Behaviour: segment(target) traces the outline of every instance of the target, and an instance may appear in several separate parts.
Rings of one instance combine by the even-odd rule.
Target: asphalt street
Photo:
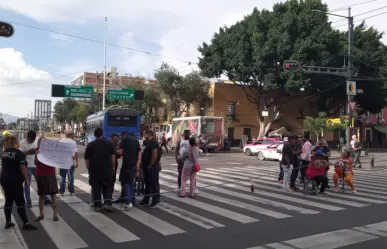
[[[90,187],[87,182],[87,172],[82,158],[75,178],[76,196],[59,196],[58,211],[61,220],[55,224],[50,218],[51,210],[46,206],[46,220],[36,224],[40,230],[33,232],[26,232],[18,229],[8,231],[0,230],[0,249],[75,249],[82,248],[93,249],[112,248],[116,249],[131,248],[189,249],[206,248],[238,249],[281,248],[320,248],[324,249],[343,248],[386,248],[387,236],[387,170],[383,168],[356,170],[354,179],[359,193],[355,195],[347,190],[343,193],[335,193],[328,191],[329,197],[306,195],[299,192],[283,193],[276,179],[278,174],[278,161],[259,161],[254,157],[248,157],[239,153],[213,154],[199,158],[202,170],[197,177],[200,194],[194,198],[177,198],[173,191],[176,187],[176,164],[172,152],[163,156],[160,178],[162,193],[161,205],[155,209],[144,207],[134,208],[128,211],[121,211],[119,205],[114,213],[94,213],[88,206],[90,199]],[[35,206],[27,212],[32,221],[36,218],[39,209]],[[254,194],[249,190],[252,181],[255,187]],[[0,218],[2,225],[5,216],[1,213]],[[114,190],[119,191],[120,187],[117,183]],[[19,221],[15,211],[13,216]]]

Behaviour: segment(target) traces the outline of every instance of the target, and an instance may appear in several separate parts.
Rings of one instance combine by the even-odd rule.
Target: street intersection
[[[163,249],[202,248],[244,249],[251,248],[322,248],[326,249],[339,248],[364,248],[369,245],[373,248],[384,248],[387,236],[387,170],[381,167],[370,170],[365,168],[356,170],[354,180],[359,193],[355,195],[350,193],[335,193],[328,191],[329,197],[311,196],[299,192],[283,193],[276,179],[278,174],[278,162],[270,161],[259,161],[254,157],[248,157],[242,154],[214,154],[200,158],[202,170],[197,177],[200,194],[194,198],[177,198],[173,191],[176,187],[176,164],[172,154],[165,155],[162,161],[162,171],[160,175],[162,194],[161,204],[158,208],[136,207],[128,211],[121,211],[119,205],[114,213],[94,213],[89,207],[90,193],[84,161],[76,171],[76,195],[59,196],[58,210],[61,221],[55,223],[48,219],[36,224],[40,229],[35,232],[25,232],[17,228],[10,231],[0,230],[0,249],[71,249],[86,248],[90,249],[109,248],[159,248]],[[27,211],[29,216],[33,221],[38,213],[36,200],[33,208]],[[255,187],[254,193],[250,191],[251,181]],[[47,217],[50,217],[50,208],[46,207]],[[0,221],[3,225],[4,216],[1,212]],[[116,183],[115,190],[120,192],[120,186]],[[14,213],[16,220],[18,216]]]

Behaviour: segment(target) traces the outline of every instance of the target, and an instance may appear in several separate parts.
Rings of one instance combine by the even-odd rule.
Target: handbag
[[[200,171],[201,167],[200,169],[200,164],[197,162],[196,161],[193,154],[192,149],[192,147],[190,147],[190,150],[193,162],[194,162],[193,170],[196,172]]]

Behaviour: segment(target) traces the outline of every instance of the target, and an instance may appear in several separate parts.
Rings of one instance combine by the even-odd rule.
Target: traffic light
[[[349,116],[344,116],[343,118],[343,122],[347,127],[349,123]]]
[[[299,63],[297,61],[289,60],[290,61],[285,61],[283,65],[284,70],[289,71],[298,71],[299,69]]]

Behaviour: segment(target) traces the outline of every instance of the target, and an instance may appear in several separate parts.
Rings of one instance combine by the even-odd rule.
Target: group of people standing
[[[86,161],[86,166],[89,172],[89,183],[91,187],[92,201],[91,205],[94,210],[98,212],[105,211],[113,211],[112,202],[122,203],[122,210],[128,210],[135,205],[135,180],[142,172],[145,185],[145,196],[138,205],[141,206],[147,205],[151,208],[156,208],[160,200],[159,173],[161,169],[160,160],[162,153],[161,148],[152,130],[145,131],[144,138],[143,149],[142,150],[140,144],[133,134],[126,132],[121,133],[121,140],[119,143],[119,135],[113,134],[110,141],[103,137],[103,131],[100,127],[94,130],[95,140],[89,143],[86,148],[84,157]],[[116,175],[118,172],[118,159],[122,157],[122,164],[119,174],[119,180],[122,188],[120,197],[113,201],[113,197],[114,185],[116,181]],[[105,201],[101,201],[101,193]]]
[[[37,139],[37,135],[35,131],[29,131],[25,140],[18,142],[17,138],[7,131],[4,131],[1,143],[1,167],[0,182],[5,196],[4,211],[6,221],[5,228],[8,229],[16,226],[12,221],[12,209],[15,202],[18,213],[23,223],[23,229],[28,230],[36,230],[37,228],[30,223],[27,217],[25,207],[32,207],[31,194],[31,181],[33,175],[36,181],[39,207],[39,215],[36,220],[37,221],[44,219],[44,205],[50,204],[53,211],[53,221],[58,221],[56,202],[56,195],[59,191],[56,175],[56,168],[46,165],[39,161],[38,156],[41,142],[44,137],[44,134]],[[61,140],[61,142],[73,143],[73,132],[66,132],[66,138]],[[61,169],[63,175],[69,175],[69,180],[73,178],[74,170],[65,170]],[[63,168],[68,168],[77,167],[77,153],[76,151],[72,157],[75,162],[74,165],[67,165]],[[61,193],[64,193],[66,178],[61,178]],[[69,186],[70,193],[73,193],[73,187]]]
[[[299,190],[296,186],[296,182],[299,175],[299,180],[302,184],[306,180],[313,180],[320,189],[319,194],[326,197],[325,189],[330,188],[329,183],[328,172],[330,168],[330,164],[334,166],[333,183],[334,181],[334,191],[337,192],[339,188],[339,180],[341,179],[349,186],[353,193],[357,193],[352,180],[353,175],[352,160],[348,151],[343,151],[340,156],[334,164],[330,163],[331,152],[325,140],[321,138],[318,141],[316,146],[312,150],[312,145],[310,140],[306,138],[299,140],[295,138],[289,138],[285,137],[284,140],[283,147],[279,149],[282,154],[282,158],[280,162],[280,174],[278,179],[282,184],[282,189],[285,191],[291,190],[295,191]]]

